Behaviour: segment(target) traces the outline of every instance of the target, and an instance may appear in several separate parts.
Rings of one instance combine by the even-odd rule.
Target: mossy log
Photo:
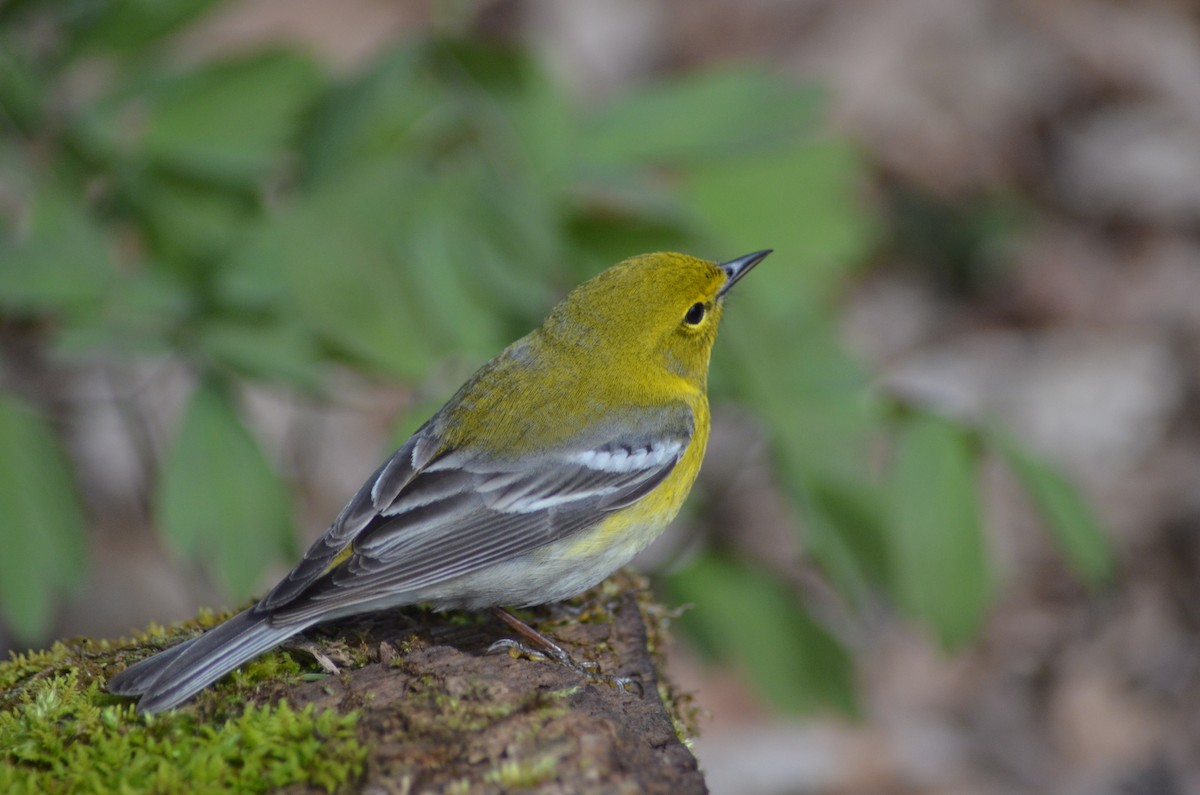
[[[506,628],[489,618],[469,614],[396,611],[325,626],[218,683],[181,709],[148,719],[135,716],[129,701],[104,694],[101,683],[127,664],[194,632],[195,627],[144,636],[131,646],[87,640],[57,645],[53,652],[28,656],[0,666],[0,754],[8,767],[0,769],[3,791],[56,791],[45,776],[67,786],[75,768],[88,767],[89,784],[127,791],[172,789],[177,781],[194,788],[204,774],[215,789],[241,790],[257,779],[256,791],[404,793],[698,793],[707,791],[695,759],[684,743],[689,709],[661,674],[662,611],[649,600],[643,581],[623,573],[571,603],[523,612],[530,623],[559,640],[576,658],[595,661],[602,672],[639,681],[641,692],[586,678],[558,663],[487,651],[494,641],[506,637]],[[36,721],[47,721],[84,743],[120,742],[122,751],[81,756],[76,743],[63,744],[76,761],[59,763]],[[212,761],[195,761],[196,772],[184,773],[138,756],[162,753],[168,764],[204,758],[206,743],[223,743]],[[71,726],[87,714],[94,725]],[[155,741],[139,742],[140,732],[147,732]]]

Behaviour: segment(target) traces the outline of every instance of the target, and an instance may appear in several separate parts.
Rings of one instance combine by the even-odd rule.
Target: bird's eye
[[[691,306],[685,316],[684,321],[690,325],[698,325],[704,318],[706,311],[706,307],[704,303],[698,302]]]

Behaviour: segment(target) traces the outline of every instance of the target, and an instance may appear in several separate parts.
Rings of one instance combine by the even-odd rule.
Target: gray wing
[[[359,534],[378,521],[381,510],[394,501],[399,493],[439,452],[441,443],[430,430],[430,423],[426,423],[380,466],[342,510],[328,529],[312,544],[296,567],[259,602],[257,609],[270,610],[290,603],[321,577]]]
[[[645,421],[615,430],[598,429],[579,445],[516,461],[444,449],[428,423],[373,475],[296,568],[259,604],[273,611],[272,622],[298,622],[378,598],[382,594],[415,590],[509,559],[584,530],[649,493],[669,475],[692,440],[693,426],[691,411],[681,404],[677,409],[644,417]]]

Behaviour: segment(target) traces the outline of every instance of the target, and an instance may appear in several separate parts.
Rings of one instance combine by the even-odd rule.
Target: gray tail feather
[[[137,709],[141,714],[153,714],[177,706],[226,674],[306,628],[310,624],[295,624],[283,627],[271,626],[267,613],[257,613],[251,608],[197,638],[166,650],[123,671],[107,683],[109,691],[121,695],[141,695]]]
[[[196,642],[196,638],[178,644],[126,668],[107,682],[107,690],[114,695],[127,696],[139,696],[144,694],[157,676],[164,670],[166,666]]]

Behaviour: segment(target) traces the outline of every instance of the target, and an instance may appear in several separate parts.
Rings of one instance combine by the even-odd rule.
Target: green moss
[[[486,689],[484,684],[455,695],[444,692],[444,684],[435,677],[425,678],[408,693],[408,701],[419,705],[440,716],[436,731],[446,733],[448,737],[478,733],[520,711],[529,708],[532,703],[539,699],[536,695],[525,700],[529,703],[496,701]]]
[[[242,666],[235,675],[235,681],[245,686],[252,686],[267,682],[275,682],[286,679],[290,680],[302,673],[302,669],[290,653],[280,653],[263,655]]]
[[[557,754],[544,754],[534,759],[506,760],[483,776],[483,782],[497,784],[506,791],[531,788],[550,780],[555,777],[560,759]]]
[[[330,710],[292,709],[285,700],[267,707],[246,706],[248,694],[264,684],[295,677],[300,667],[286,654],[266,654],[212,690],[201,705],[152,717],[138,717],[131,702],[104,693],[101,684],[130,657],[127,649],[112,649],[106,642],[57,643],[49,650],[20,655],[0,665],[0,793],[198,792],[203,791],[264,792],[304,782],[334,793],[362,774],[366,753],[357,740],[357,713],[341,716]],[[142,638],[158,646],[157,630]]]

